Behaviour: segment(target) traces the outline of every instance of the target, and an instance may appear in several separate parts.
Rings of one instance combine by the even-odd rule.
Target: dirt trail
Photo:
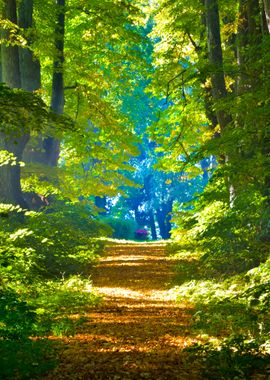
[[[94,278],[94,285],[96,289],[104,298],[104,302],[98,307],[91,310],[87,315],[87,321],[80,329],[79,333],[67,341],[66,348],[62,355],[60,366],[46,379],[99,380],[103,379],[112,380],[151,379],[159,380],[190,379],[199,380],[199,375],[194,368],[187,368],[182,350],[191,340],[188,327],[190,318],[189,310],[183,305],[176,305],[173,294],[168,289],[173,276],[172,268],[174,263],[164,257],[164,246],[156,244],[123,244],[108,247],[107,252],[97,268]]]

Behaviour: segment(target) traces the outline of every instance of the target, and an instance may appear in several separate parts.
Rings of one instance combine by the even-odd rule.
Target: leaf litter
[[[164,253],[164,246],[160,244],[128,244],[117,244],[107,247],[106,253],[95,270],[93,278],[93,283],[96,290],[104,299],[99,306],[88,308],[83,315],[84,323],[79,326],[75,336],[50,339],[60,339],[63,343],[63,348],[59,358],[59,366],[43,378],[47,380],[134,380],[140,379],[171,380],[200,380],[200,370],[199,366],[190,367],[182,350],[196,341],[196,337],[191,334],[189,327],[192,311],[189,305],[176,303],[174,293],[170,291],[170,285],[174,275],[173,269],[174,261],[167,258]],[[76,314],[76,318],[83,317]]]

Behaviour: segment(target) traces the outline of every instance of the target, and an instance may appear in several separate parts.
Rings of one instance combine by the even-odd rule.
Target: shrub
[[[134,239],[134,232],[137,227],[137,226],[136,222],[130,219],[123,219],[110,217],[106,217],[101,219],[101,221],[107,224],[111,227],[112,231],[112,237],[118,239],[123,239],[130,240]]]
[[[0,205],[0,357],[1,379],[28,379],[39,378],[56,363],[51,358],[51,345],[44,337],[50,334],[59,335],[73,335],[79,325],[83,322],[83,318],[75,319],[70,317],[72,313],[77,313],[83,307],[90,307],[100,301],[93,292],[89,276],[91,266],[103,248],[104,242],[95,238],[103,235],[107,235],[109,230],[107,226],[95,220],[87,213],[82,213],[80,208],[76,214],[76,207],[63,204],[58,210],[51,210],[47,214],[25,211],[11,205]]]
[[[192,365],[200,365],[201,370],[203,377],[212,380],[224,379],[225,380],[237,379],[241,380],[252,379],[261,379],[267,380],[269,377],[269,353],[268,353],[270,342],[266,343],[258,340],[250,339],[242,335],[236,335],[224,340],[220,343],[196,344],[190,348],[184,350],[190,354],[189,359],[192,363]]]

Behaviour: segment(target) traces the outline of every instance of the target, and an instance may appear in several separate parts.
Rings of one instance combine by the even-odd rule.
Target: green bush
[[[196,344],[190,348],[184,350],[190,354],[189,359],[192,363],[192,365],[200,365],[202,378],[206,378],[210,380],[218,380],[222,379],[227,380],[240,379],[238,380],[256,379],[269,380],[269,368],[270,360],[269,353],[270,340],[267,344],[265,341],[261,342],[258,340],[250,339],[242,335],[237,335],[224,340],[220,343]]]
[[[109,217],[105,217],[100,220],[110,226],[112,230],[112,237],[118,239],[120,239],[133,240],[134,238],[135,231],[137,227],[137,223],[134,221],[130,219],[122,220],[124,219]]]
[[[29,337],[33,333],[36,320],[36,316],[35,312],[26,302],[22,300],[14,290],[1,288],[3,289],[0,292],[0,335],[3,339],[19,341]]]
[[[11,379],[15,378],[22,379],[31,379],[46,372],[54,366],[55,362],[52,357],[52,344],[45,339],[39,340],[32,340],[28,337],[35,335],[37,331],[38,317],[35,308],[25,301],[24,297],[20,296],[12,289],[2,287],[0,294],[0,357],[1,379]]]
[[[173,220],[176,226],[171,235],[183,246],[187,249],[200,251],[203,255],[202,264],[216,274],[220,275],[243,273],[257,266],[262,262],[266,261],[269,253],[269,244],[266,237],[269,236],[269,207],[267,207],[266,201],[259,191],[255,189],[254,184],[249,184],[242,192],[237,195],[231,208],[228,200],[228,192],[224,181],[219,180],[218,182],[211,181],[206,188],[204,193],[200,195],[195,203],[193,208],[190,207],[174,216]],[[213,178],[218,177],[218,169]]]
[[[95,220],[80,207],[62,204],[59,209],[51,210],[46,214],[38,212],[23,211],[17,207],[2,204],[0,208],[0,356],[1,378],[6,379],[28,379],[39,378],[55,364],[51,353],[52,345],[45,338],[49,335],[75,335],[77,327],[84,322],[83,318],[76,319],[71,316],[98,303],[100,299],[94,294],[89,277],[90,271],[98,256],[103,250],[104,242],[96,237],[107,235],[110,230],[107,226]]]
[[[269,227],[269,207],[263,195],[251,184],[247,184],[246,188],[239,192],[231,205],[224,196],[227,191],[224,181],[218,182],[216,177],[214,186],[210,183],[203,195],[199,196],[193,208],[189,208],[175,216],[174,221],[177,225],[173,234],[176,241],[168,245],[167,253],[173,255],[178,259],[176,280],[178,285],[173,289],[179,302],[187,302],[194,307],[191,318],[191,326],[194,334],[204,343],[196,344],[188,350],[190,363],[202,367],[202,377],[213,380],[226,379],[231,380],[238,379],[247,380],[268,379],[270,364],[270,345],[269,341],[270,321],[269,314],[270,300]]]
[[[184,246],[179,252],[179,243],[168,249],[177,253],[178,263],[176,267],[177,273],[176,280],[179,284],[173,289],[177,299],[181,303],[186,302],[193,305],[190,321],[193,334],[203,341],[211,341],[205,344],[196,344],[188,350],[188,360],[201,368],[203,377],[211,380],[226,379],[230,380],[237,379],[268,379],[269,375],[270,355],[270,344],[269,340],[270,322],[269,314],[270,284],[270,264],[269,260],[252,269],[237,275],[231,273],[213,272],[212,268],[201,259],[202,255],[195,255],[188,251],[184,252]],[[215,256],[216,265],[219,265],[219,256]]]
[[[9,210],[3,204],[1,213],[6,212],[5,217],[0,218],[0,261],[2,268],[1,275],[8,280],[17,276],[21,279],[32,281],[36,277],[49,277],[81,273],[88,270],[95,261],[96,257],[102,250],[104,242],[94,239],[99,236],[107,236],[109,232],[109,228],[105,225],[93,219],[88,214],[87,218],[83,215],[75,217],[73,208],[71,213],[68,208],[46,214],[35,212],[30,212],[20,213],[23,217],[23,228],[20,220],[16,215],[20,210],[13,210],[11,205]]]
[[[54,355],[54,345],[47,340],[31,340],[29,339],[18,342],[13,340],[4,340],[0,339],[0,358],[1,380],[12,380],[10,379],[27,380],[40,379],[45,374],[54,368],[57,364]]]

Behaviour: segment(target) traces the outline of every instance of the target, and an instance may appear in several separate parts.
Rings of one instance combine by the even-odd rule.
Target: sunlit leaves
[[[27,41],[23,35],[22,34],[22,30],[15,24],[10,21],[10,20],[9,20],[4,19],[0,20],[0,30],[2,31],[2,35],[0,39],[0,43],[3,45],[10,46],[18,45],[19,46],[24,47],[27,45]]]
[[[0,153],[0,167],[4,165],[9,165],[13,166],[17,164],[17,160],[15,156],[10,152],[5,150],[1,150]]]
[[[20,134],[21,126],[24,125],[29,129],[41,130],[50,118],[50,112],[45,104],[38,95],[17,89],[10,89],[2,84],[0,87],[0,103],[1,129],[7,133],[12,133]]]

